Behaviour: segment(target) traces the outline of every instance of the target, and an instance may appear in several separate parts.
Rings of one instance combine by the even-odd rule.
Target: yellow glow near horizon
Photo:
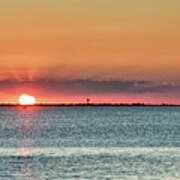
[[[36,98],[32,96],[26,94],[22,94],[19,98],[19,104],[22,105],[34,105],[36,102]]]

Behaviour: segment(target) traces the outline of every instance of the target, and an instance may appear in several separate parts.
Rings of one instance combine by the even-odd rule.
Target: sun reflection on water
[[[38,179],[36,172],[33,170],[35,169],[37,165],[34,159],[34,158],[36,154],[35,150],[33,147],[33,137],[32,139],[33,133],[33,129],[35,122],[34,118],[33,117],[35,112],[35,108],[31,107],[27,107],[29,108],[19,108],[19,112],[20,134],[20,139],[18,151],[18,157],[17,157],[20,163],[20,171],[18,177],[22,178],[20,179],[23,180],[33,180]]]

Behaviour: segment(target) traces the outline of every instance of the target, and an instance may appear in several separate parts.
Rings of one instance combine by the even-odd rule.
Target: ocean
[[[97,180],[180,180],[180,107],[88,107],[29,107],[25,108],[19,107],[0,107],[0,180]]]

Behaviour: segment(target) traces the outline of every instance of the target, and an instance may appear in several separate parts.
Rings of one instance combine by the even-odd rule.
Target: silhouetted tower
[[[90,99],[88,98],[86,100],[88,105],[89,103],[90,105]]]

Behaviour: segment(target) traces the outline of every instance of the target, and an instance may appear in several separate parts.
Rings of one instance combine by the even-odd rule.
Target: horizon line
[[[28,104],[30,105],[22,105],[18,103],[0,103],[0,107],[5,106],[16,106],[23,107],[32,106],[30,107],[37,106],[42,106],[40,107],[47,106],[180,106],[180,104],[173,104],[163,103],[159,104],[137,103],[37,103],[32,105]]]

